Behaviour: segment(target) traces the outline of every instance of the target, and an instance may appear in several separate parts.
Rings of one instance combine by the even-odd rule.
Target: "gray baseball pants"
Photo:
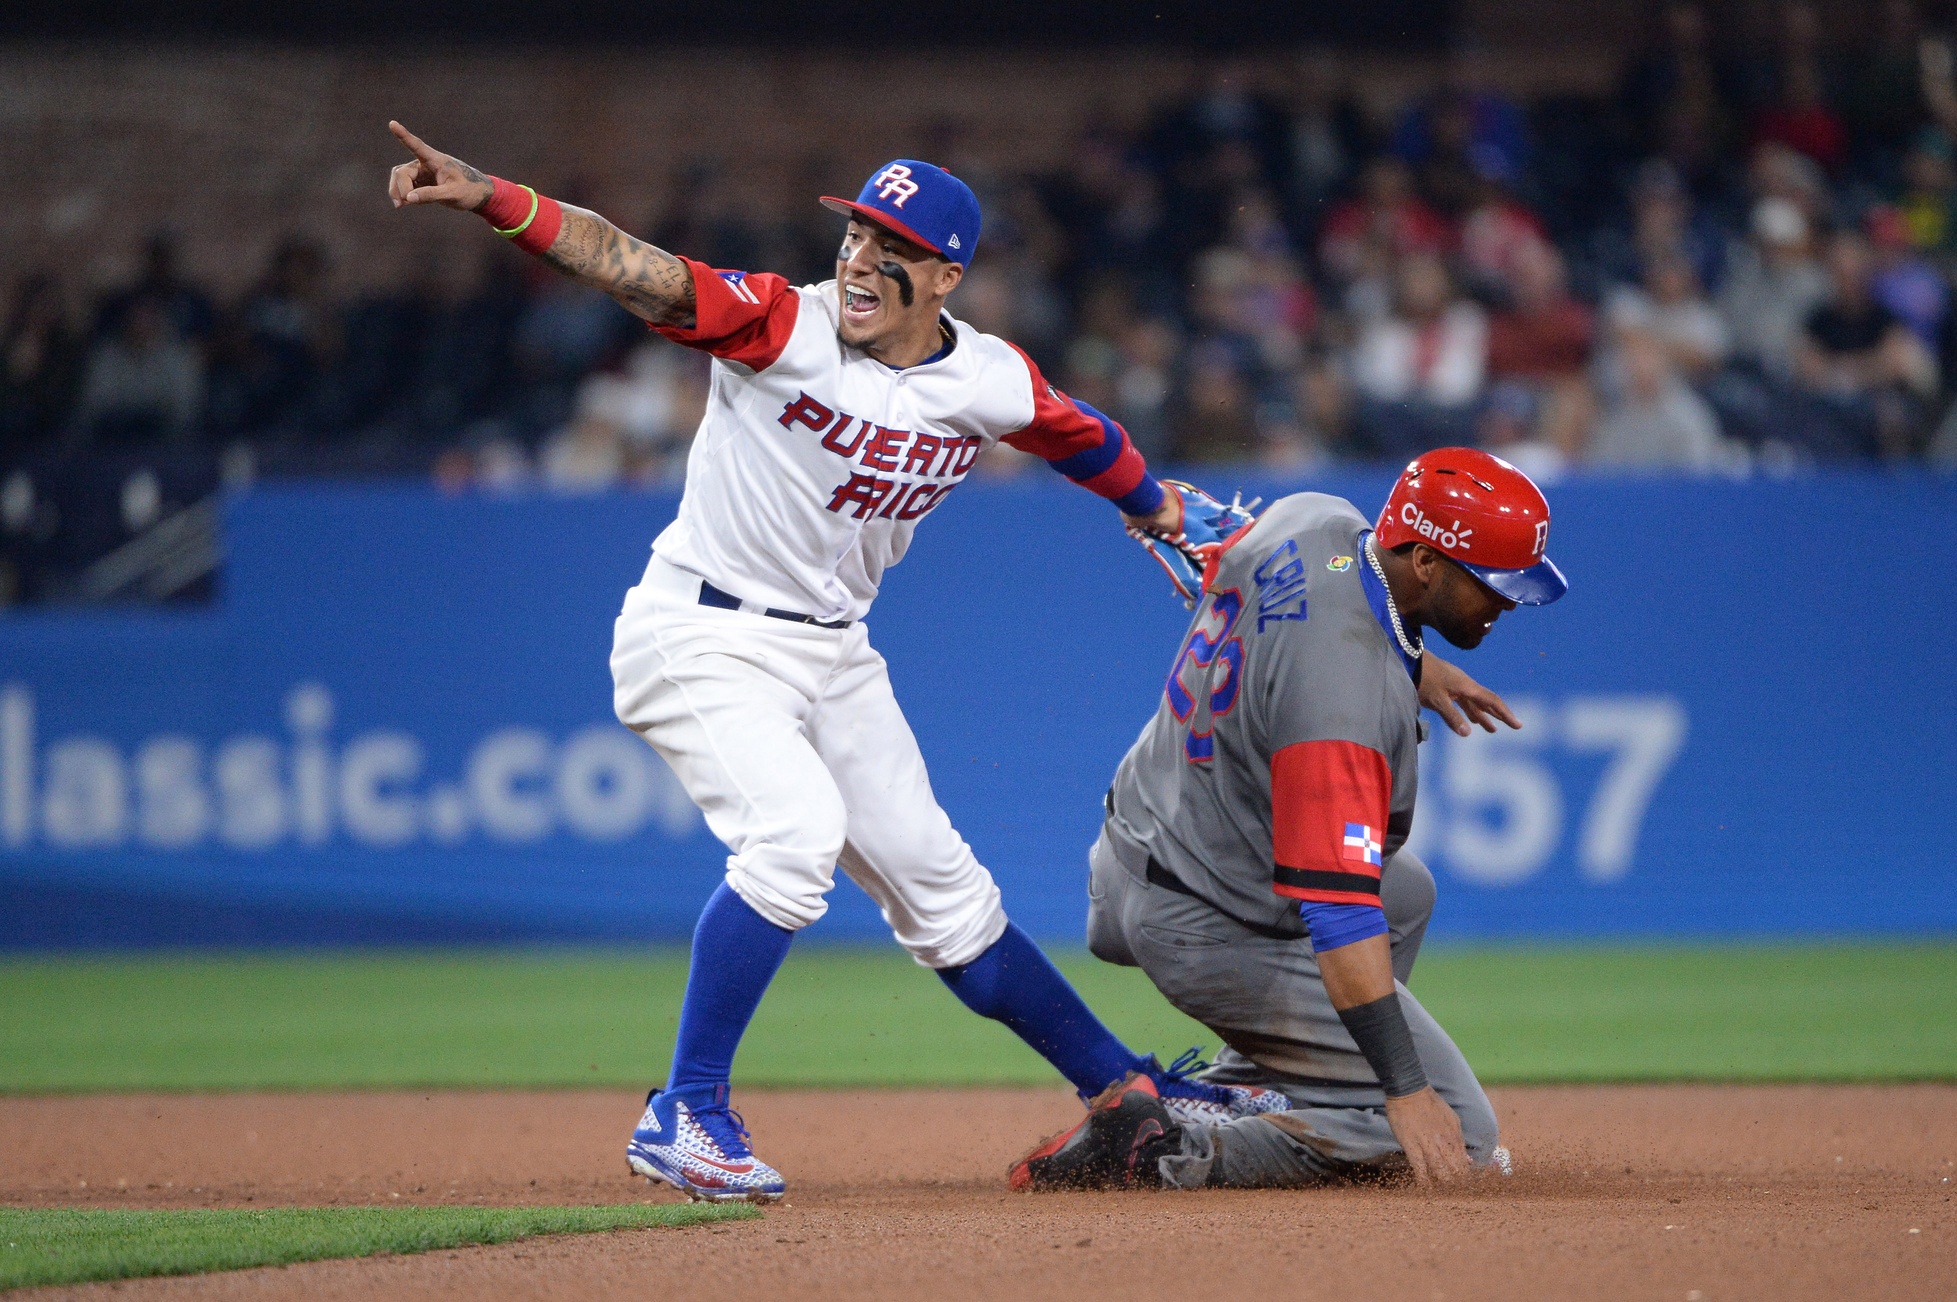
[[[1146,881],[1145,863],[1131,870],[1104,831],[1090,852],[1088,945],[1105,962],[1141,968],[1174,1006],[1214,1031],[1226,1045],[1204,1079],[1274,1088],[1291,1098],[1292,1110],[1208,1127],[1186,1127],[1181,1154],[1160,1159],[1165,1187],[1292,1187],[1404,1169],[1404,1158],[1385,1118],[1383,1089],[1330,1003],[1308,939],[1279,939],[1250,929],[1199,899]],[[1405,987],[1435,903],[1434,880],[1425,865],[1404,850],[1386,859],[1380,880],[1397,991],[1424,1069],[1436,1093],[1459,1115],[1468,1154],[1477,1166],[1489,1162],[1499,1138],[1495,1113],[1462,1053]]]

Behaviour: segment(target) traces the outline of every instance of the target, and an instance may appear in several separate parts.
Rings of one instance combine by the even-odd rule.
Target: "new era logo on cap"
[[[833,210],[880,224],[900,236],[962,266],[968,264],[976,248],[982,225],[977,197],[962,180],[928,162],[898,158],[874,173],[854,201],[824,195],[820,202]]]

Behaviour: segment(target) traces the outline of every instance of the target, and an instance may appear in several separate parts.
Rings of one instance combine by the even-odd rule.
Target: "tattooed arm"
[[[691,328],[695,323],[695,289],[690,268],[678,258],[622,231],[597,213],[562,204],[563,226],[541,259],[580,283],[605,291],[636,315],[654,324]],[[478,211],[494,194],[494,182],[478,169],[429,147],[397,122],[389,122],[391,132],[416,155],[414,161],[397,165],[390,175],[389,194],[394,206],[436,204],[466,211]]]
[[[680,259],[651,244],[627,234],[596,213],[563,204],[563,227],[541,259],[581,283],[606,291],[631,312],[653,324],[692,328],[695,324],[695,288],[690,268]]]

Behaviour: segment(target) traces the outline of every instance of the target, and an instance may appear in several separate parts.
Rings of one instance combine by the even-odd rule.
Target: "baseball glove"
[[[1193,607],[1203,589],[1205,567],[1212,556],[1221,549],[1230,537],[1255,521],[1255,511],[1262,499],[1244,503],[1239,492],[1227,505],[1192,484],[1166,478],[1160,481],[1166,491],[1174,495],[1181,508],[1179,527],[1173,531],[1129,525],[1126,531],[1160,563],[1187,607]]]

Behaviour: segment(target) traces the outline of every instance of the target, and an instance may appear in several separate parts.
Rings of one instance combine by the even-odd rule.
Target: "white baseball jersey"
[[[657,556],[743,600],[831,621],[859,619],[870,608],[886,567],[902,559],[915,526],[964,478],[982,451],[999,441],[1042,457],[1071,479],[1133,512],[1147,513],[1161,500],[1141,458],[1117,423],[1058,392],[1018,348],[945,315],[953,340],[949,350],[918,366],[897,370],[839,342],[836,283],[794,287],[777,275],[719,271],[688,259],[696,287],[697,314],[694,328],[655,327],[664,337],[714,354],[709,402],[690,454],[678,518],[654,541]]]

